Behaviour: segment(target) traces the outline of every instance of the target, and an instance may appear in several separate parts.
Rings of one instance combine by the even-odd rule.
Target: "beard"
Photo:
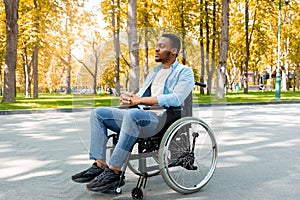
[[[162,62],[164,60],[160,58],[157,59],[155,59],[155,62]]]
[[[157,58],[156,57],[155,62],[159,62],[168,61],[166,60],[170,59],[171,52],[168,52],[165,58]]]

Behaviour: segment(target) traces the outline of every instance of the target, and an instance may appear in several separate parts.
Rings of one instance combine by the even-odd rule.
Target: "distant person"
[[[100,95],[102,91],[100,87],[99,87],[97,91],[97,94]]]
[[[107,90],[108,94],[113,94],[113,90],[114,89],[110,88]]]

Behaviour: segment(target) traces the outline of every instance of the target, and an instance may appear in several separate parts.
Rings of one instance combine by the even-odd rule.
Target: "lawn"
[[[15,103],[4,103],[0,104],[0,110],[5,110],[28,109],[37,109],[58,108],[79,108],[86,107],[103,106],[107,106],[118,103],[118,98],[111,95],[106,94],[100,95],[88,95],[58,94],[40,93],[38,99],[29,98],[25,98],[23,94],[18,94]]]
[[[52,94],[40,93],[38,99],[32,99],[25,98],[23,94],[18,94],[15,103],[4,103],[0,104],[0,110],[34,109],[61,108],[82,108],[87,107],[110,106],[116,106],[120,104],[118,98],[108,94],[94,95],[80,95]],[[253,102],[267,102],[296,100],[300,100],[300,91],[292,92],[293,91],[281,92],[281,100],[275,100],[275,91],[249,91],[248,95],[241,92],[237,93],[227,93],[226,98],[222,99],[216,99],[214,95],[201,95],[198,93],[193,93],[193,102],[202,104],[221,103]],[[2,100],[1,96],[0,100]]]
[[[196,103],[229,103],[248,102],[272,102],[285,101],[289,101],[300,100],[300,91],[296,91],[296,92],[289,91],[281,92],[281,96],[280,100],[275,99],[275,91],[263,91],[265,92],[257,91],[249,91],[249,93],[245,94],[241,92],[237,93],[227,93],[225,98],[223,99],[216,99],[214,95],[210,96],[195,94],[193,96],[193,102]]]

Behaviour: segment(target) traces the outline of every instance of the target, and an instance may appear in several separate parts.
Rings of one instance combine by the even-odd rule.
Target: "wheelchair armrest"
[[[201,82],[197,82],[196,80],[195,85],[205,88],[206,86],[206,84]]]
[[[122,109],[126,109],[137,108],[147,110],[159,110],[166,109],[166,111],[182,111],[183,107],[181,106],[174,106],[166,107],[157,105],[147,106],[144,105],[140,107],[141,106],[136,105],[134,106],[119,106],[116,108]]]
[[[142,109],[147,110],[159,110],[164,109],[164,107],[156,105],[151,105],[153,106],[143,106]]]
[[[150,106],[142,105],[136,105],[134,106],[119,106],[116,108],[123,109],[127,109],[136,108],[146,110],[161,110],[166,108],[161,106],[155,105]]]
[[[122,106],[116,106],[116,108],[121,109],[125,109],[134,108],[136,106],[126,106],[120,105]],[[138,108],[137,106],[136,108]]]
[[[174,106],[169,107],[165,107],[156,105],[151,105],[153,106],[145,106],[141,109],[148,110],[160,110],[164,109],[168,112],[169,111],[181,111],[182,109],[182,107],[180,106],[176,107],[178,106],[174,107]]]

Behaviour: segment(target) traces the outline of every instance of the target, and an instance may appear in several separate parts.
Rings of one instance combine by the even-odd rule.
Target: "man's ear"
[[[177,54],[177,49],[175,48],[174,47],[171,51],[172,54],[175,55]]]

